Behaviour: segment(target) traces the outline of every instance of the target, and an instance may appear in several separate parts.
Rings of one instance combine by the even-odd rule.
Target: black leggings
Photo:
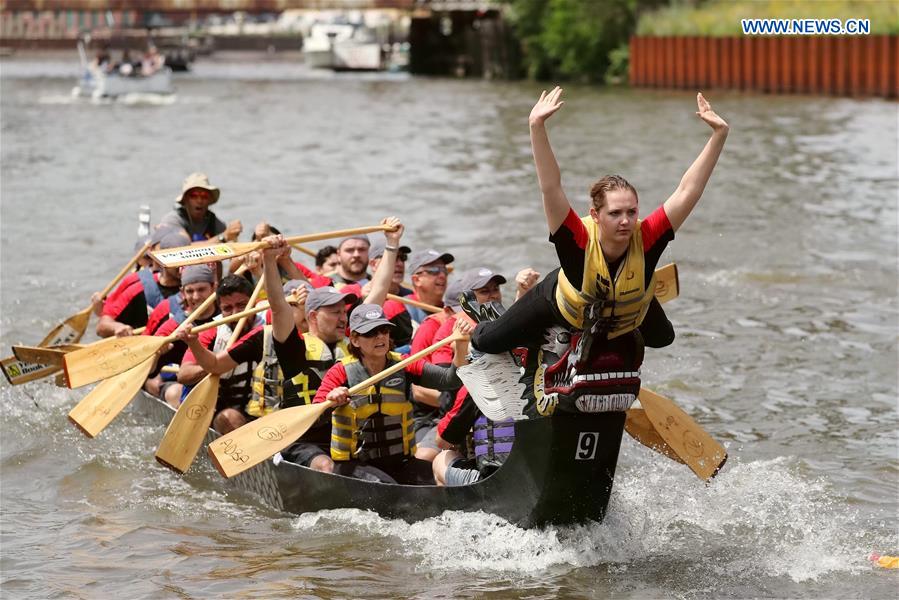
[[[570,326],[556,307],[555,293],[560,267],[551,272],[496,320],[479,323],[472,334],[471,343],[479,351],[492,354],[498,354],[519,347],[532,347],[543,343],[544,330],[555,325]],[[671,344],[674,339],[674,331],[659,302],[654,297],[639,330],[643,335],[645,345],[651,347],[662,347]]]

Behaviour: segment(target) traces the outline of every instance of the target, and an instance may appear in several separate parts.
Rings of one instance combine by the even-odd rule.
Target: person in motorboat
[[[150,43],[141,60],[141,75],[145,77],[151,76],[163,68],[165,64],[165,58],[158,50],[154,44]]]
[[[181,323],[214,293],[216,285],[216,271],[208,265],[192,265],[182,268],[180,276],[181,285],[179,292],[181,303],[171,303],[172,311],[152,335],[163,337],[173,334]],[[176,366],[180,364],[188,346],[182,338],[175,341],[162,352],[155,367],[150,373],[144,385],[146,391],[174,406],[178,406],[181,396],[182,388],[175,378],[161,372],[162,367],[169,365]],[[213,301],[204,312],[195,318],[194,324],[199,325],[210,322],[219,310]]]
[[[350,356],[344,358],[327,372],[316,394],[315,402],[331,401],[337,405],[332,412],[331,457],[336,463],[335,472],[357,477],[357,467],[374,473],[384,481],[408,484],[432,484],[431,463],[415,458],[415,435],[413,427],[411,383],[441,390],[461,386],[455,368],[464,364],[468,349],[467,337],[472,325],[465,321],[458,322],[454,331],[465,339],[454,341],[456,358],[450,367],[439,367],[421,359],[409,365],[403,370],[371,386],[365,391],[353,396],[348,395],[350,388],[401,360],[401,356],[390,351],[390,332],[394,326],[385,316],[380,306],[373,304],[360,304],[350,315]],[[386,480],[378,471],[387,474]]]
[[[604,176],[590,188],[591,204],[589,216],[581,218],[575,213],[561,185],[561,175],[548,138],[545,121],[563,106],[559,86],[548,93],[544,92],[532,110],[529,119],[532,148],[551,240],[561,263],[518,302],[496,320],[479,323],[472,337],[472,347],[484,353],[498,354],[515,348],[542,345],[546,329],[559,325],[570,331],[571,353],[566,353],[567,364],[575,367],[574,374],[605,368],[603,355],[613,354],[624,358],[615,361],[619,371],[629,374],[627,386],[639,385],[639,378],[630,377],[642,362],[643,346],[660,347],[673,342],[674,331],[654,295],[654,271],[661,254],[697,203],[713,171],[728,134],[728,124],[714,112],[702,94],[697,94],[698,117],[713,129],[710,138],[669,198],[641,222],[637,192],[631,184],[618,175]],[[594,402],[588,411],[609,410]],[[552,398],[553,405],[540,414],[550,414],[559,398]]]
[[[207,175],[198,171],[187,176],[182,185],[182,192],[176,199],[174,209],[162,217],[160,225],[181,227],[187,232],[194,244],[236,242],[242,230],[242,223],[238,220],[233,220],[226,225],[208,207],[218,201],[220,194],[219,188],[211,184]]]
[[[350,354],[346,337],[347,309],[358,301],[357,295],[330,286],[306,290],[304,305],[289,307],[285,297],[287,287],[281,290],[273,278],[280,255],[289,254],[289,247],[280,235],[266,239],[270,246],[264,252],[266,275],[266,290],[271,307],[272,321],[266,328],[263,358],[254,376],[254,396],[265,408],[266,413],[272,410],[311,403],[327,370],[339,360]],[[331,434],[330,415],[326,413],[300,440],[281,453],[289,461],[321,471],[333,471],[333,462],[328,455]],[[382,303],[387,293],[403,229],[400,220],[393,217],[382,220],[383,224],[394,226],[395,231],[385,231],[386,256],[375,272],[367,302]],[[304,322],[308,327],[308,334],[303,329]]]
[[[167,298],[177,293],[181,285],[179,268],[163,268],[157,271],[150,265],[126,276],[104,302],[101,315],[96,326],[96,334],[101,337],[120,337],[132,335],[133,329],[148,325],[148,315]],[[181,228],[159,227],[151,235],[152,250],[160,250],[183,246],[191,242]]]

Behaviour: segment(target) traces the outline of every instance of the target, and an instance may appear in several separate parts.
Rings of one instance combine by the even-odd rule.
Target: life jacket
[[[252,394],[251,385],[253,367],[252,363],[241,363],[229,372],[220,375],[217,410],[228,407],[241,407],[249,403]],[[227,349],[229,340],[233,332],[231,324],[221,324],[216,329],[216,335],[213,345],[212,351],[216,353]],[[244,329],[245,332],[264,324],[264,318],[257,314],[251,326]],[[215,320],[221,319],[222,315],[216,315]]]
[[[475,422],[473,429],[473,441],[475,458],[479,470],[488,467],[495,467],[503,464],[511,451],[515,436],[514,420],[510,419],[498,422],[494,422],[481,415]]]
[[[589,216],[581,219],[588,233],[588,241],[586,249],[583,277],[580,292],[571,284],[563,270],[559,271],[555,297],[559,311],[568,323],[577,329],[598,326],[596,333],[604,333],[608,339],[612,339],[637,328],[642,321],[654,295],[655,275],[646,283],[642,238],[639,220],[635,233],[631,236],[626,255],[615,276],[611,275],[600,245],[598,224]]]
[[[150,268],[144,268],[137,271],[137,275],[142,285],[145,299],[150,310],[154,308],[165,299],[165,297],[158,283],[156,275]]]
[[[288,381],[284,381],[284,377],[275,353],[271,325],[266,325],[264,329],[263,358],[254,371],[252,379],[252,397],[246,408],[246,412],[252,416],[262,416],[280,408],[307,404],[311,404],[326,372],[338,360],[350,354],[345,340],[340,340],[336,346],[336,352],[332,353],[328,345],[318,338],[308,333],[302,335],[306,350],[305,356],[307,367]]]
[[[412,415],[412,403],[408,400],[410,384],[405,371],[401,371],[371,386],[362,393],[351,396],[349,403],[335,408],[332,415],[331,456],[334,461],[344,461],[352,459],[363,459],[367,460],[402,455],[412,456],[415,451],[415,438]],[[369,374],[361,362],[351,355],[341,360],[346,370],[347,378],[346,386],[350,388],[368,378]],[[387,356],[387,368],[401,360],[402,356],[391,351]]]
[[[169,308],[169,316],[179,325],[185,321],[187,317],[183,307],[180,292],[178,292],[168,298]]]

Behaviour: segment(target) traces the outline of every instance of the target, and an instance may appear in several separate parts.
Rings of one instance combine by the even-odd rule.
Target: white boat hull
[[[166,67],[149,76],[124,76],[117,74],[109,74],[93,69],[88,69],[73,90],[73,94],[80,97],[100,98],[107,97],[111,98],[131,94],[170,94],[174,93],[171,68]]]

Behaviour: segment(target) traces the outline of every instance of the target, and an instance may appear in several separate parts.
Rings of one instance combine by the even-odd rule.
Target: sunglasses
[[[431,266],[429,267],[422,267],[414,274],[427,273],[435,276],[439,274],[447,274],[448,270],[446,266]]]
[[[389,334],[392,327],[385,325],[376,328],[365,333],[358,334],[363,337],[368,338],[373,338],[383,334]]]

